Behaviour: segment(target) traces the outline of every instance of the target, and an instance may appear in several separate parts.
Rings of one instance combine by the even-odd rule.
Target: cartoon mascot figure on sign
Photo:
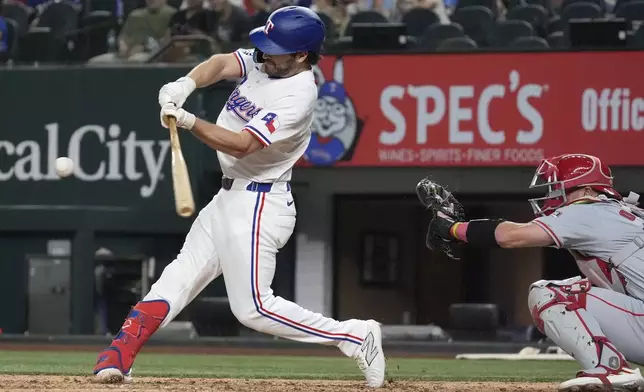
[[[357,137],[359,122],[356,116],[354,105],[348,95],[343,84],[344,72],[342,59],[337,59],[334,65],[333,80],[325,81],[324,76],[319,68],[315,66],[314,71],[319,88],[318,97],[314,111],[314,116],[311,141],[304,155],[304,159],[313,165],[318,166],[332,165],[343,158],[347,159]]]

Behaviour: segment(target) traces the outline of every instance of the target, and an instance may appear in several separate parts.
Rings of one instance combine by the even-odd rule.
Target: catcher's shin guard
[[[137,354],[145,343],[159,327],[169,312],[169,305],[165,300],[140,301],[129,313],[123,325],[110,346],[100,353],[93,371],[100,381],[109,382],[115,382],[128,381],[132,365]]]
[[[576,277],[561,281],[539,281],[531,285],[529,293],[528,301],[532,316],[538,329],[552,340],[565,351],[571,355],[581,364],[584,375],[605,381],[606,375],[616,375],[627,369],[628,365],[624,357],[608,340],[604,335],[598,323],[586,310],[586,294],[591,288],[590,281]]]

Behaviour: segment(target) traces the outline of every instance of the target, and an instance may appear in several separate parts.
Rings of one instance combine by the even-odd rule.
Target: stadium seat
[[[616,12],[615,16],[619,17],[629,21],[644,21],[644,1],[640,0],[634,0],[622,5]]]
[[[508,9],[514,8],[518,6],[533,5],[537,5],[543,7],[546,11],[549,16],[555,15],[554,7],[551,0],[510,0],[509,3]]]
[[[74,50],[74,56],[76,60],[84,62],[93,57],[109,51],[107,36],[112,29],[117,32],[119,27],[113,14],[108,11],[96,10],[90,12],[81,19],[79,34],[77,35],[76,44]]]
[[[489,42],[491,47],[505,47],[507,46],[518,37],[526,37],[534,35],[534,30],[531,24],[522,20],[508,20],[504,21],[499,21],[494,27],[490,36]]]
[[[478,47],[475,41],[468,37],[457,37],[453,38],[447,38],[440,42],[436,49],[437,52],[469,52],[477,49]]]
[[[587,2],[596,4],[599,7],[603,14],[606,9],[606,6],[604,0],[563,0],[563,1],[560,7],[561,13],[567,7],[574,4],[583,2]]]
[[[460,25],[454,23],[448,24],[436,23],[428,27],[421,38],[418,46],[429,51],[434,51],[440,44],[444,40],[452,38],[465,37],[466,35],[463,29]]]
[[[180,9],[181,5],[183,1],[184,0],[167,0],[167,4],[172,7],[176,8],[177,10]]]
[[[355,23],[388,23],[387,19],[383,15],[376,11],[362,11],[358,12],[352,16],[345,30],[343,35],[348,36],[352,36],[352,25]]]
[[[145,6],[144,2],[140,2],[139,0],[124,0],[120,3],[114,0],[88,0],[89,5],[86,10],[88,12],[101,10],[110,12],[118,19],[124,20],[131,11],[140,7]],[[118,5],[122,3],[122,8]]]
[[[331,17],[324,13],[317,13],[317,14],[325,25],[326,32],[326,36],[332,39],[336,38],[336,32],[335,25]]]
[[[534,36],[527,37],[521,37],[517,38],[510,43],[509,47],[517,49],[544,50],[549,49],[549,45],[547,41],[540,37]]]
[[[92,27],[104,25],[109,24],[111,25],[115,23],[116,19],[112,12],[103,10],[96,10],[89,12],[81,18],[80,27]]]
[[[353,45],[352,37],[347,36],[343,36],[332,40],[325,44],[325,48],[330,52],[338,52],[349,51],[352,49]]]
[[[496,20],[499,14],[498,6],[497,0],[459,0],[456,6],[456,9],[472,6],[482,6],[487,8],[491,11],[493,15],[495,20]]]
[[[463,29],[466,35],[476,42],[478,47],[487,46],[488,42],[487,41],[494,24],[494,17],[492,11],[483,6],[466,6],[468,7],[459,8],[455,10],[451,17],[452,21],[459,24]]]
[[[72,32],[78,28],[80,16],[78,7],[76,4],[66,1],[58,1],[47,4],[38,18],[37,27],[46,27],[50,28],[53,35],[59,39],[63,39],[68,33]]]
[[[90,0],[88,4],[87,12],[96,11],[108,11],[116,15],[117,9],[117,2],[113,0]]]
[[[563,31],[556,31],[548,35],[547,40],[548,43],[551,48],[564,49],[568,49],[570,46],[569,40]]]
[[[7,3],[2,6],[2,16],[11,19],[16,22],[18,29],[18,35],[20,36],[27,32],[29,26],[30,8],[21,3]]]
[[[617,1],[613,9],[613,14],[617,13],[622,6],[636,0],[617,0]]]
[[[533,29],[537,35],[544,35],[546,22],[547,22],[548,16],[546,9],[540,5],[528,4],[530,5],[518,6],[509,10],[506,16],[506,19],[511,20],[522,20],[527,22],[532,25]]]
[[[56,40],[49,27],[34,27],[22,36],[19,39],[16,61],[20,63],[49,62],[57,62],[60,58],[60,50],[59,41]]]
[[[594,3],[584,1],[579,2],[568,5],[562,10],[561,14],[561,18],[565,23],[572,19],[590,19],[599,18],[603,16],[600,6]]]
[[[556,32],[564,32],[566,29],[566,22],[562,20],[560,16],[555,16],[553,17],[547,21],[546,26],[546,31],[548,35],[549,35]]]
[[[428,27],[435,23],[440,21],[438,16],[431,10],[426,8],[414,8],[403,15],[402,21],[407,27],[407,34],[416,37],[421,37]]]
[[[644,49],[644,24],[643,24],[630,36],[628,42],[628,46],[632,48]]]

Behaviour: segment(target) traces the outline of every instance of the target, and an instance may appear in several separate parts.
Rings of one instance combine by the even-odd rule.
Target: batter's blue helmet
[[[249,35],[251,41],[258,50],[269,55],[275,55],[302,52],[309,52],[320,53],[325,37],[325,28],[324,24],[316,13],[305,7],[295,6],[289,6],[274,11],[269,17],[265,26],[256,28],[251,31]]]

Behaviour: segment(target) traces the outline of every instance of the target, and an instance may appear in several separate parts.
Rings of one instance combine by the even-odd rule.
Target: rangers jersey
[[[252,50],[241,49],[234,52],[241,69],[241,81],[231,94],[219,115],[216,124],[233,132],[249,131],[263,144],[264,148],[240,159],[221,152],[217,152],[223,175],[230,178],[241,178],[258,182],[290,181],[293,166],[305,152],[310,141],[314,107],[317,97],[317,89],[312,71],[305,71],[287,78],[272,78],[261,70],[261,64],[254,63]]]

